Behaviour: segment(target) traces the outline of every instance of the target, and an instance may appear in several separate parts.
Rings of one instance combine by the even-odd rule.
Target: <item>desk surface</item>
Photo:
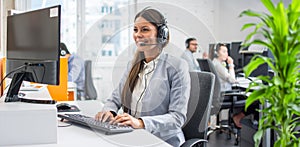
[[[75,125],[68,126],[70,124],[58,121],[58,126],[65,126],[67,127],[58,127],[58,140],[57,144],[49,144],[27,145],[20,145],[23,147],[27,146],[34,147],[36,146],[41,147],[55,147],[60,146],[58,147],[77,146],[104,146],[106,147],[125,146],[171,146],[145,130],[141,129],[137,129],[132,132],[128,133],[117,134],[111,135],[106,135],[100,132],[97,132],[90,129]],[[70,102],[77,104],[82,111],[81,113],[90,116],[94,116],[102,107],[101,101],[96,100],[92,100],[90,101],[80,101]]]
[[[252,81],[257,80],[256,77],[251,77],[247,78],[243,77],[237,77],[237,79],[235,79],[239,82],[237,84],[233,84],[233,86],[238,87],[245,89],[247,89]],[[255,90],[259,89],[259,87],[252,87],[251,90]]]

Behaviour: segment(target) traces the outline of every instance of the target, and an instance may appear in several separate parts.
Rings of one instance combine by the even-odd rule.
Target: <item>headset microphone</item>
[[[150,44],[144,43],[140,43],[140,46],[146,46],[159,45],[157,44]]]

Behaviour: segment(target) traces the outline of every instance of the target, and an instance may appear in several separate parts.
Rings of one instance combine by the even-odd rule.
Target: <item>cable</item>
[[[147,87],[147,80],[146,76],[152,72],[154,71],[155,67],[155,61],[153,61],[153,69],[144,75],[145,77],[145,86],[136,104],[135,112],[133,116],[135,117],[137,113],[137,110],[138,104],[142,97]]]
[[[46,68],[45,68],[44,64],[42,65],[43,69],[43,73],[41,82],[41,84],[44,79],[45,73]]]
[[[18,67],[14,70],[10,72],[1,80],[0,87],[2,86],[4,80],[11,74],[27,66],[26,64],[24,65],[23,65],[19,67]]]
[[[73,125],[74,124],[70,123],[69,124],[65,122],[64,123],[64,119],[62,119],[58,122],[61,122],[67,125],[58,125],[58,127],[69,127]]]

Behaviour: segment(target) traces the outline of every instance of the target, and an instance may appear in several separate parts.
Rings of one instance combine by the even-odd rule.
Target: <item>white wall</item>
[[[219,16],[218,23],[216,26],[216,34],[218,41],[225,42],[239,41],[243,41],[245,38],[247,34],[249,34],[250,30],[246,30],[241,32],[240,30],[245,23],[254,22],[258,21],[259,20],[255,18],[245,17],[241,17],[243,18],[238,17],[241,12],[248,9],[259,12],[267,12],[266,8],[264,6],[261,2],[260,0],[220,0],[219,5]],[[290,0],[283,0],[286,6],[292,1]],[[278,0],[271,0],[276,3],[280,1]]]

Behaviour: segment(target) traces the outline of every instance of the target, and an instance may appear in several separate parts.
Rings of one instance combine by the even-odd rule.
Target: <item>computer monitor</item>
[[[209,43],[209,59],[213,60],[215,56],[215,44],[211,43],[210,45]]]
[[[12,80],[5,100],[6,102],[15,101],[19,101],[18,94],[19,90],[23,80],[45,84],[58,85],[59,81],[60,41],[60,29],[61,9],[60,5],[51,7],[13,15],[7,17],[7,63],[6,74],[13,74]]]
[[[242,54],[239,53],[239,52],[241,48],[241,43],[243,42],[233,42],[231,43],[230,58],[231,56],[234,61],[235,67],[234,65],[235,69],[239,69],[243,68],[243,62],[242,58],[243,60]]]
[[[267,63],[265,63],[261,65],[256,68],[250,75],[250,77],[255,77],[263,75],[261,76],[267,76],[268,74],[268,72],[269,68]],[[243,53],[243,67],[247,65],[256,54],[259,54],[263,56],[268,57],[269,52],[271,51],[267,50],[266,50],[261,53],[250,53],[252,52]]]

